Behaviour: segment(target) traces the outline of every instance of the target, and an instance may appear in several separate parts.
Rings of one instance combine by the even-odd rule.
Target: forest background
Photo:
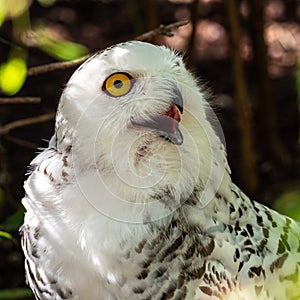
[[[75,0],[0,0],[0,299],[33,299],[32,293],[25,285],[23,259],[18,229],[22,222],[24,211],[21,202],[24,193],[23,185],[30,162],[41,148],[45,148],[53,132],[54,116],[61,93],[70,75],[88,55],[119,42],[136,39],[169,46],[183,53],[187,66],[200,78],[202,83],[209,92],[209,101],[216,113],[224,131],[229,162],[231,167],[233,180],[252,198],[300,221],[300,168],[299,133],[300,67],[299,59],[300,47],[300,1],[294,0],[143,0],[97,0],[91,1]]]

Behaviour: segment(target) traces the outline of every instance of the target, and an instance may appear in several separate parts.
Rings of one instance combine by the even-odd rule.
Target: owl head
[[[187,201],[196,202],[195,198],[202,198],[202,205],[207,204],[214,193],[221,187],[226,167],[226,159],[223,145],[212,126],[208,117],[213,115],[202,91],[193,75],[186,68],[182,58],[179,54],[164,46],[156,46],[148,43],[133,41],[113,46],[93,56],[75,71],[62,94],[57,115],[56,132],[58,141],[63,141],[67,131],[71,134],[72,154],[74,164],[79,175],[86,170],[95,170],[97,176],[114,195],[133,203],[148,203],[157,201],[171,212]]]

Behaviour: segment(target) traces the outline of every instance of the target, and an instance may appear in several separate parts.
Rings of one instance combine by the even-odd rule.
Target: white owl
[[[131,299],[243,299],[247,300],[260,299],[286,300],[300,299],[299,278],[300,251],[299,224],[249,199],[231,181],[224,147],[216,133],[218,127],[213,128],[209,119],[213,115],[194,76],[185,67],[181,57],[169,49],[141,42],[127,42],[109,48],[86,61],[71,77],[61,97],[56,119],[55,132],[47,148],[35,158],[31,164],[33,170],[25,184],[26,193],[23,202],[27,212],[21,229],[27,280],[37,299],[79,299],[84,300]]]

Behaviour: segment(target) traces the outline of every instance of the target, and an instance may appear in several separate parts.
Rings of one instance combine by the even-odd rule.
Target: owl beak
[[[174,90],[174,97],[168,110],[161,114],[156,115],[152,116],[150,120],[132,120],[132,124],[152,129],[155,129],[158,134],[162,137],[176,145],[181,145],[183,142],[183,136],[179,128],[179,124],[181,120],[181,115],[183,112],[183,103],[182,96],[178,89]]]
[[[179,90],[177,89],[179,88],[174,87],[173,90],[174,96],[172,100],[172,103],[175,104],[175,105],[178,109],[181,114],[183,113],[183,99],[181,94]]]
[[[164,138],[177,145],[181,145],[183,142],[183,137],[181,132],[179,128],[179,124],[181,115],[180,116],[180,111],[177,105],[173,104],[172,104],[169,110],[162,116],[156,119],[156,128],[159,135]]]
[[[175,97],[172,99],[172,103],[168,111],[165,112],[165,114],[156,118],[157,125],[156,129],[160,136],[167,139],[174,144],[179,145],[183,144],[183,136],[179,128],[179,124],[181,120],[181,115],[183,112],[183,103],[182,96],[178,89],[175,89],[174,92]]]

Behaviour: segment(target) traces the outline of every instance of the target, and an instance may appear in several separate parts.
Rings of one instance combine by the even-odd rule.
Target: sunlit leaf
[[[14,18],[20,15],[26,10],[28,9],[32,2],[32,0],[0,0],[0,20],[1,22],[1,17],[5,18],[6,17]],[[1,16],[2,13],[3,16],[2,16]]]
[[[34,46],[39,48],[46,53],[51,56],[59,60],[65,61],[66,60],[71,60],[76,59],[85,55],[88,53],[88,49],[82,45],[65,40],[64,38],[50,28],[46,27],[41,23],[39,26],[29,32],[28,32],[27,36],[26,45]]]
[[[12,57],[6,62],[0,66],[0,89],[5,93],[9,95],[12,95],[18,92],[22,86],[26,78],[26,73],[27,69],[26,62],[23,58],[19,57]]]
[[[1,6],[0,9],[0,28],[3,23],[5,19],[5,14],[4,10],[1,9]]]
[[[38,0],[38,1],[40,4],[41,5],[45,7],[48,7],[52,5],[57,1],[55,0]]]
[[[71,60],[76,59],[83,56],[87,54],[88,52],[87,48],[79,44],[66,41],[51,41],[48,43],[40,46],[41,49],[48,54],[56,59],[65,61],[66,60]]]
[[[13,236],[7,232],[3,231],[0,230],[0,237],[1,237],[9,239],[13,239]]]

